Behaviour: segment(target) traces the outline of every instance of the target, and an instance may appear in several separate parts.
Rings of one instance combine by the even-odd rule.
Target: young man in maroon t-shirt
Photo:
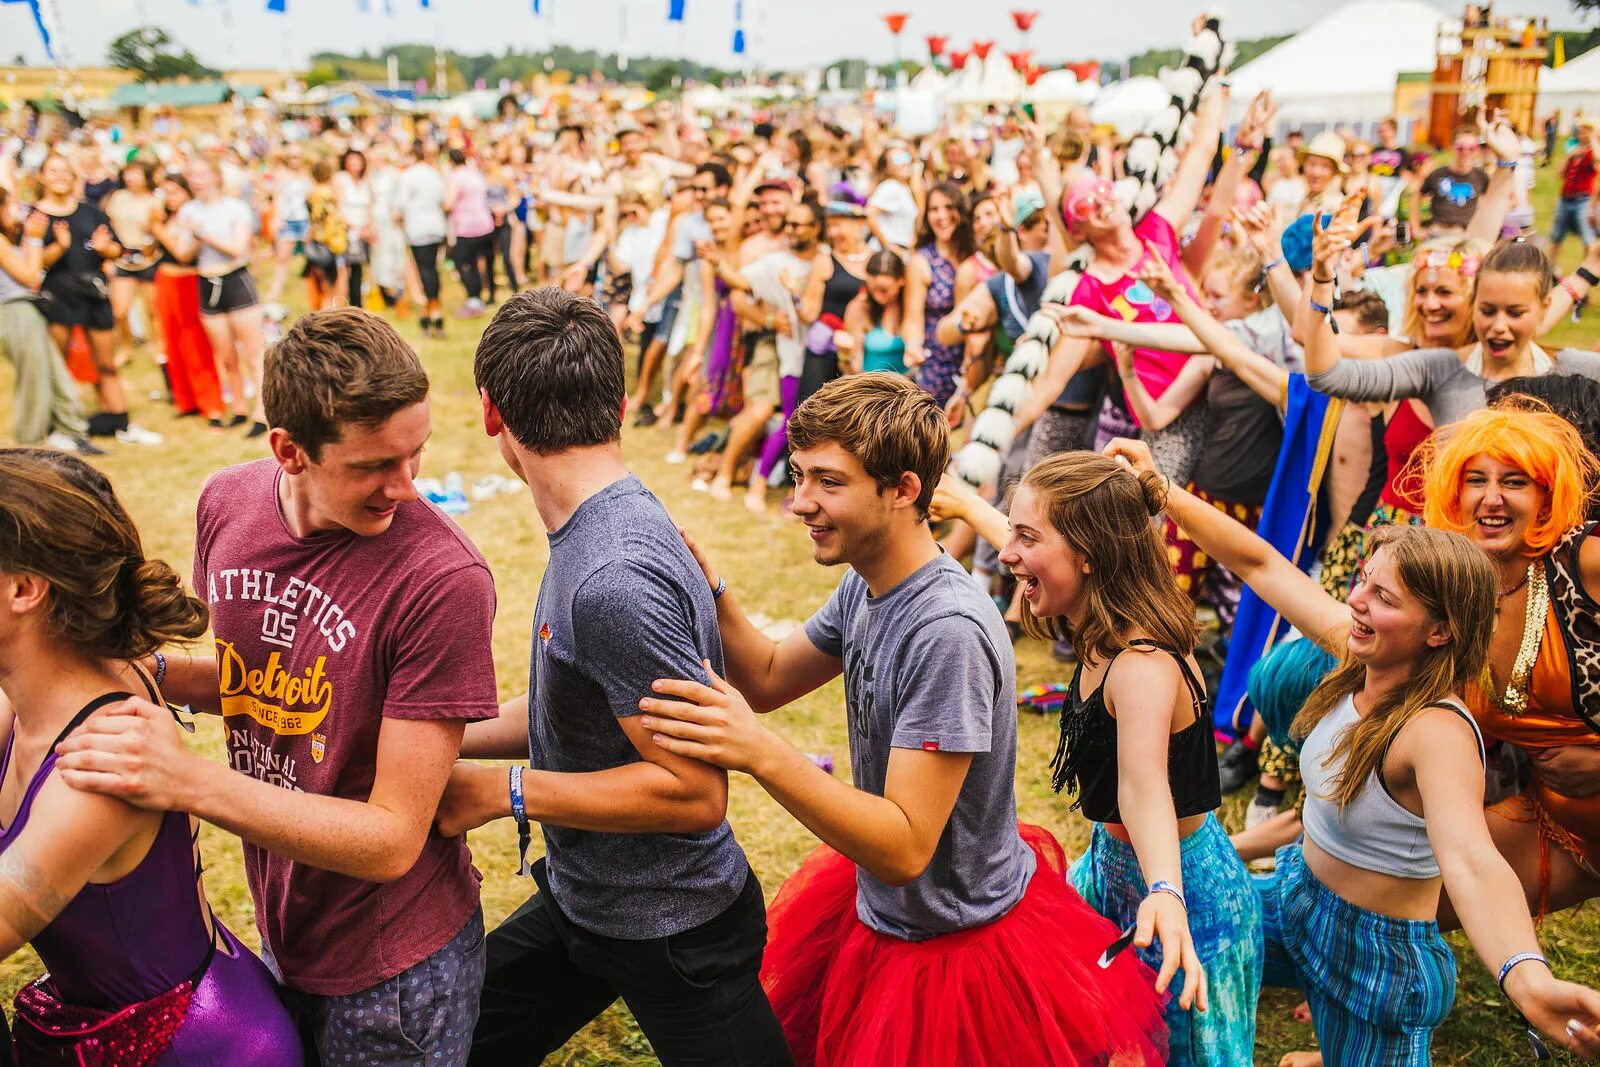
[[[263,951],[284,982],[286,999],[323,1064],[463,1064],[484,971],[484,931],[475,872],[463,837],[440,837],[430,826],[468,723],[498,712],[490,638],[495,604],[490,572],[474,546],[440,510],[418,499],[412,483],[431,427],[426,375],[415,354],[387,323],[357,309],[340,309],[304,316],[268,357],[263,388],[272,457],[219,471],[206,485],[198,506],[194,586],[211,607],[216,657],[155,657],[150,666],[169,697],[224,718],[231,767],[205,760],[178,743],[167,712],[140,701],[90,719],[59,766],[70,785],[121,797],[144,808],[186,811],[241,836]]]

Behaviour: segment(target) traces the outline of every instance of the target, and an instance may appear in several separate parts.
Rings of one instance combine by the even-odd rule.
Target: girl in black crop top
[[[1085,900],[1121,928],[1136,928],[1134,947],[1159,974],[1158,990],[1173,982],[1168,1014],[1171,1063],[1227,1064],[1252,1062],[1255,1008],[1262,966],[1260,905],[1244,866],[1212,812],[1220,803],[1218,772],[1204,690],[1192,654],[1196,636],[1192,605],[1177,585],[1158,530],[1150,519],[1162,509],[1159,477],[1142,478],[1113,460],[1085,452],[1067,452],[1046,459],[1026,473],[1012,500],[1009,532],[1000,513],[965,500],[966,518],[987,538],[1003,546],[1000,557],[1023,587],[1025,629],[1036,638],[1070,637],[1082,660],[1062,715],[1062,734],[1052,766],[1057,789],[1066,788],[1095,824],[1090,851],[1073,866],[1072,879]]]

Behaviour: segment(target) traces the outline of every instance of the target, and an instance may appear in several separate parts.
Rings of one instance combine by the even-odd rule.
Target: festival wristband
[[[1524,962],[1534,961],[1544,964],[1548,970],[1551,966],[1549,962],[1540,952],[1522,952],[1513,955],[1504,962],[1498,972],[1497,981],[1502,993],[1505,993],[1505,982],[1512,969]]]
[[[1501,160],[1496,163],[1498,169],[1507,170],[1513,170],[1520,165],[1518,160]]]
[[[527,817],[523,787],[523,774],[525,769],[521,764],[511,768],[509,780],[510,786],[510,798],[512,814],[517,826],[519,853],[518,876],[531,876],[531,869],[527,860],[527,854],[531,841],[531,830]]]
[[[1264,273],[1269,273],[1279,266],[1286,263],[1286,257],[1281,255],[1262,268]]]
[[[1320,285],[1324,284],[1331,285],[1336,283],[1337,279],[1336,275],[1325,278],[1318,277],[1312,272],[1311,280],[1316,284]]]
[[[1158,893],[1165,893],[1175,897],[1187,912],[1187,904],[1183,892],[1174,883],[1164,880],[1159,880],[1150,884],[1148,888],[1147,898]]]
[[[155,651],[153,657],[155,664],[155,669],[153,673],[153,681],[157,690],[161,687],[166,677],[168,664],[163,652]]]
[[[727,590],[727,584],[725,580],[719,577],[718,583],[713,591],[713,597],[714,601],[720,600]]]
[[[1559,282],[1560,287],[1570,296],[1574,303],[1582,303],[1583,297],[1568,278],[1562,278]]]
[[[1600,285],[1600,275],[1597,275],[1586,267],[1580,266],[1573,272],[1576,276],[1592,286]]]
[[[22,242],[23,247],[42,248],[46,242],[41,238],[27,238],[25,237]]]

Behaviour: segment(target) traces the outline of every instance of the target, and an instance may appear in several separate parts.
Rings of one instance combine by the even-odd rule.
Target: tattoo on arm
[[[72,894],[65,893],[54,884],[46,873],[27,858],[25,849],[12,848],[0,855],[0,927],[10,928],[20,943],[28,942],[48,925],[70,902]]]

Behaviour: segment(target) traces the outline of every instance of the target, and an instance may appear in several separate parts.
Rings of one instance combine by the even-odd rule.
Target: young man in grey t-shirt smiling
[[[1143,998],[1141,1022],[1126,1014],[1105,1028],[1083,1000],[1111,989],[1134,1003],[1145,980],[1127,970],[1093,970],[1092,959],[1117,935],[1062,883],[1060,849],[1040,830],[1025,840],[1017,822],[1015,665],[1001,614],[932,536],[927,511],[948,454],[948,429],[938,403],[902,375],[870,372],[833,381],[799,407],[788,427],[796,484],[793,512],[806,524],[819,564],[850,564],[836,592],[802,629],[775,644],[752,625],[729,593],[717,599],[729,681],[711,671],[710,683],[665,676],[655,683],[642,725],[665,751],[748,773],[831,849],[815,853],[779,894],[762,975],[796,1056],[821,1062],[846,1049],[854,1062],[917,1063],[955,1048],[963,1064],[1061,1062],[1154,1048],[1161,1022],[1153,993]],[[853,785],[833,777],[761,723],[755,712],[777,709],[843,674]],[[978,990],[1050,990],[1044,997],[982,993]],[[722,585],[702,557],[708,588]],[[920,968],[937,958],[937,978]]]
[[[550,557],[534,611],[529,691],[463,740],[464,757],[531,758],[532,768],[457,764],[439,811],[440,832],[451,835],[508,815],[541,823],[548,854],[531,869],[540,890],[488,936],[488,961],[471,1064],[537,1063],[621,996],[664,1063],[790,1064],[779,1024],[757,979],[767,930],[762,891],[726,821],[727,781],[723,769],[664,751],[641,728],[638,702],[662,674],[702,678],[722,661],[713,593],[661,503],[626,469],[619,446],[625,372],[618,334],[600,306],[557,289],[539,289],[514,297],[501,308],[481,338],[474,365],[488,431],[508,465],[528,486],[550,542]]]

